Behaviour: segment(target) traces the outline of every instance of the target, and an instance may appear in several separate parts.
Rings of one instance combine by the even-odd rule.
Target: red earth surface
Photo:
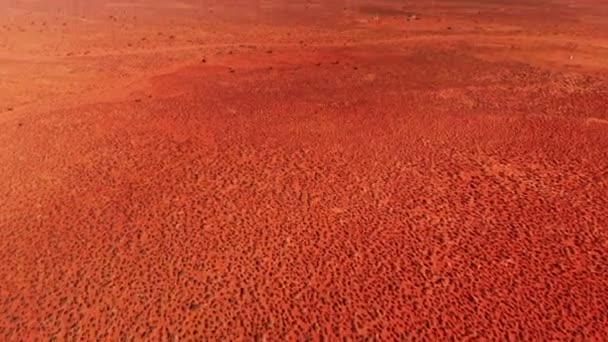
[[[68,1],[0,0],[0,341],[251,340],[608,340],[608,7],[604,1],[459,0],[415,1]]]

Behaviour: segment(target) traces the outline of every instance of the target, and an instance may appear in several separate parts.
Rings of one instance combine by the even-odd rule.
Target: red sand
[[[307,3],[260,1],[260,7],[223,6],[220,0],[192,8],[186,2],[107,3],[3,1],[0,16],[0,203],[0,340],[304,340],[370,339],[383,340],[608,340],[608,35],[607,10],[602,1],[550,2],[493,0],[492,5],[461,1],[443,1],[409,6],[355,2]]]

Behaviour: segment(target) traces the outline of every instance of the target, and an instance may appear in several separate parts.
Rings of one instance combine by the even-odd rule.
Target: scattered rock
[[[321,66],[321,65],[320,61],[319,63],[316,63],[316,66]]]
[[[407,18],[407,21],[416,20],[420,20],[420,17],[415,14],[409,14]]]
[[[12,111],[15,109],[13,107],[9,107],[8,106],[7,111]]]
[[[135,102],[139,102],[138,103],[142,101],[142,99],[141,98],[137,98],[136,100],[135,98]]]
[[[266,52],[267,54],[271,54],[274,52],[271,50],[267,50]]]
[[[23,123],[18,123],[18,127],[22,127],[23,125]]]
[[[200,308],[200,304],[199,304],[195,302],[191,302],[189,305],[189,310],[194,311],[198,311]]]
[[[235,69],[231,68],[229,70],[230,73],[234,73],[235,71]]]
[[[201,62],[204,63],[208,62],[207,61],[206,58],[203,58]]]
[[[167,38],[171,39],[175,39],[175,36],[173,35],[171,35]]]
[[[449,26],[448,25],[447,30],[452,30],[452,28],[453,27]]]
[[[331,63],[334,65],[338,65],[339,64],[339,60],[337,60]]]

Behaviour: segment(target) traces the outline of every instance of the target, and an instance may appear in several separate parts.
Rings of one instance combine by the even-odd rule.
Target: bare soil
[[[67,340],[368,340],[608,340],[608,9],[603,1],[480,1],[446,0],[410,2],[386,1],[31,1],[0,0],[0,341]]]

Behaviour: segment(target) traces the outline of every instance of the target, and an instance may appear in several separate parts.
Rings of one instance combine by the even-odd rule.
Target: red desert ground
[[[458,340],[607,341],[608,333],[608,4],[602,0],[422,0],[243,0],[169,1],[0,0],[0,341],[115,341]]]

